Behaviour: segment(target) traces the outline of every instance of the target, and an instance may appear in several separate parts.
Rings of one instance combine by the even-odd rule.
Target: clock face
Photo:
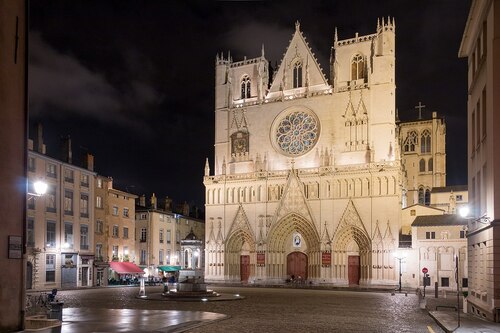
[[[273,126],[274,132],[272,136],[274,136],[274,144],[278,151],[279,151],[285,155],[292,157],[304,155],[312,149],[318,141],[319,135],[319,122],[315,115],[308,110],[303,109],[287,112],[275,121],[275,125]]]

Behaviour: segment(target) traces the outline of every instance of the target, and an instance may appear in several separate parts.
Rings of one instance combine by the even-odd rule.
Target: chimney
[[[84,153],[83,162],[83,167],[90,171],[94,171],[94,157],[92,154],[88,153]]]
[[[139,206],[144,207],[146,207],[146,198],[144,194],[140,196],[139,201]]]
[[[165,199],[165,211],[170,212],[172,212],[172,199],[167,196]]]
[[[155,194],[153,193],[151,197],[151,208],[153,209],[157,209],[157,200]]]
[[[189,216],[190,211],[189,204],[187,202],[184,202],[183,206],[182,204],[182,215],[187,216]]]
[[[72,145],[70,136],[68,135],[67,137],[63,137],[61,138],[62,142],[62,161],[67,163],[72,164]]]
[[[43,125],[40,123],[38,123],[34,126],[36,126],[35,130],[34,149],[37,152],[43,154],[45,154],[45,146],[43,142]]]

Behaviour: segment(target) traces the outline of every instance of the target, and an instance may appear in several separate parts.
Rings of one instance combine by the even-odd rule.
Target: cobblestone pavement
[[[184,302],[149,300],[143,300],[136,298],[139,291],[138,287],[102,288],[60,291],[57,298],[64,303],[64,307],[76,308],[81,307],[116,309],[178,310],[205,311],[226,314],[231,318],[189,330],[190,333],[207,332],[291,332],[386,332],[437,333],[443,332],[425,310],[420,309],[416,294],[400,294],[392,295],[387,292],[367,292],[306,289],[233,287],[215,286],[214,290],[227,294],[238,293],[245,296],[245,300],[208,302]],[[160,293],[163,287],[147,287],[146,294]]]

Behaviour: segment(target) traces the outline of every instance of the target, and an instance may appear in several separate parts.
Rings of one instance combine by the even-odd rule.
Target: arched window
[[[408,133],[403,145],[404,151],[405,152],[414,152],[418,141],[418,136],[416,132],[417,131],[411,131]]]
[[[251,96],[251,81],[247,74],[242,78],[241,85],[241,99],[250,98]]]
[[[421,153],[430,153],[431,151],[431,135],[429,130],[427,129],[426,129],[422,132],[421,139]]]
[[[293,88],[297,88],[302,87],[302,64],[301,62],[297,62],[294,64],[293,71]]]
[[[433,158],[430,158],[428,162],[428,171],[433,171]]]
[[[425,169],[426,163],[424,159],[421,159],[419,162],[419,171],[421,172],[425,172]]]
[[[428,189],[426,190],[425,191],[425,205],[428,206],[430,205],[430,190]]]
[[[420,189],[419,187],[418,194],[418,203],[420,204],[424,204],[425,195],[424,190],[422,187]]]
[[[362,79],[365,77],[364,64],[364,59],[362,55],[360,54],[356,54],[353,58],[351,64],[351,80],[355,80]]]

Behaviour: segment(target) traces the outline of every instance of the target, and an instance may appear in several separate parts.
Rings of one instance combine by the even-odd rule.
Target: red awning
[[[139,267],[133,263],[129,262],[118,262],[112,261],[108,264],[110,264],[110,268],[115,271],[119,274],[144,274],[144,271]]]

